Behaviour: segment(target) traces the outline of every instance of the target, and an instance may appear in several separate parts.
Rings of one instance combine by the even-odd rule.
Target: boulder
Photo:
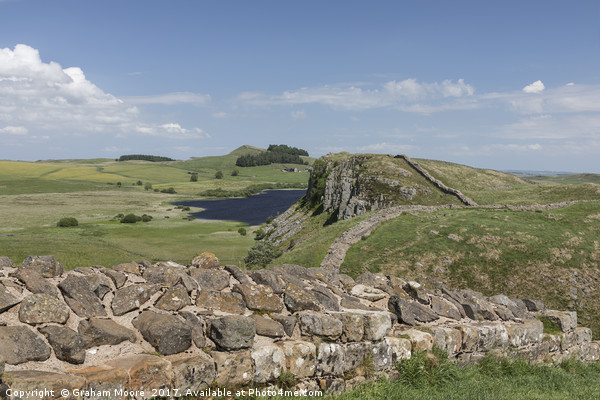
[[[394,365],[400,361],[406,359],[410,359],[411,355],[412,344],[410,340],[405,338],[387,337],[383,339],[390,347],[391,360],[391,364]]]
[[[342,369],[342,373],[347,373],[351,371],[354,371],[358,368],[363,366],[365,359],[371,356],[372,352],[372,344],[369,342],[361,342],[359,343],[348,343],[343,346],[344,352],[343,364]],[[364,371],[355,371],[360,375],[364,375]]]
[[[110,319],[103,319],[94,317],[88,318],[90,319],[80,321],[78,328],[78,332],[84,340],[86,348],[88,348],[105,345],[115,345],[127,340],[131,342],[136,342],[136,336],[134,331],[123,326]]]
[[[99,298],[91,289],[85,277],[72,274],[69,274],[58,286],[61,291],[68,306],[79,316],[83,318],[98,316],[105,316],[106,312]]]
[[[181,267],[171,266],[161,263],[160,263],[155,266],[145,269],[142,275],[147,282],[169,287],[181,284],[185,288],[188,293],[195,289],[197,289],[198,285],[195,280],[187,274],[183,266]]]
[[[408,281],[403,287],[404,291],[409,294],[412,298],[416,300],[420,303],[424,305],[430,305],[430,296],[424,288],[418,283],[414,281]]]
[[[196,299],[196,306],[210,310],[217,310],[232,314],[242,314],[246,311],[246,307],[242,297],[239,293],[224,292],[201,289]]]
[[[390,342],[385,340],[382,340],[373,344],[372,353],[372,366],[376,371],[386,370],[390,369],[391,366],[396,364],[392,364],[392,348]]]
[[[84,276],[91,290],[95,293],[98,298],[103,299],[106,294],[112,290],[111,279],[103,274],[94,273]],[[89,272],[93,270],[88,269]]]
[[[77,332],[67,327],[54,325],[50,325],[39,329],[39,332],[45,336],[58,359],[73,364],[82,364],[85,360],[86,353],[85,352],[86,347],[85,340]]]
[[[407,329],[401,329],[400,331],[396,332],[396,336],[400,335],[409,340],[410,340],[411,344],[412,351],[418,350],[423,351],[431,351],[434,343],[432,334],[424,331],[412,328]]]
[[[160,354],[167,355],[179,353],[188,349],[192,343],[192,328],[174,316],[169,314],[161,314],[151,311],[144,311],[139,315],[133,319],[132,323],[135,328],[138,329],[146,341],[150,343]]]
[[[355,280],[351,277],[345,274],[338,274],[338,278],[342,286],[346,291],[350,292],[352,288],[356,284]]]
[[[284,331],[287,336],[292,336],[297,322],[297,319],[293,316],[288,316],[277,314],[271,314],[271,318],[278,322],[282,324]]]
[[[173,377],[173,373],[171,363],[166,359],[153,355],[140,354],[112,360],[106,363],[109,366],[125,371],[129,376],[129,381],[127,385],[127,389],[133,391],[144,391],[145,397],[150,398],[152,395],[152,389],[165,388],[170,387]]]
[[[44,341],[41,337],[25,326],[0,326],[0,358],[4,359],[7,364],[15,365],[31,361],[45,361],[50,357],[51,353],[50,347]]]
[[[127,280],[127,276],[122,272],[103,267],[98,270],[99,271],[110,278],[117,289],[121,288],[126,282]]]
[[[192,268],[188,270],[191,276],[197,283],[200,288],[208,290],[214,290],[219,291],[229,287],[230,281],[230,276],[227,271],[216,269],[212,269]]]
[[[40,273],[33,269],[18,269],[15,275],[25,286],[29,291],[35,294],[43,293],[47,294],[51,296],[58,297],[58,291],[57,287],[48,282]]]
[[[362,304],[358,298],[344,294],[342,294],[342,298],[340,304],[341,308],[345,309],[356,310],[360,310],[371,311],[375,309],[366,305]]]
[[[342,323],[339,319],[329,316],[311,311],[303,311],[298,314],[302,334],[309,336],[319,336],[330,340],[334,340],[340,337],[342,333]]]
[[[1,313],[11,308],[16,305],[20,302],[15,296],[10,293],[4,285],[0,283],[0,313]]]
[[[245,272],[244,272],[238,267],[234,265],[227,265],[223,268],[232,275],[240,284],[247,285],[251,285],[252,283],[248,277]]]
[[[9,268],[13,268],[13,263],[11,258],[6,256],[0,256],[0,269]]]
[[[385,298],[387,294],[383,290],[375,288],[361,284],[357,284],[352,288],[350,293],[354,296],[371,301],[376,301]]]
[[[195,392],[207,387],[211,385],[217,376],[216,371],[215,362],[204,355],[199,355],[171,361],[173,376],[173,389],[177,389],[179,393],[184,394],[189,390]]]
[[[432,311],[432,310],[416,302],[409,302],[396,296],[391,296],[388,302],[389,310],[395,313],[400,321],[408,325],[414,326],[419,322],[424,323],[431,322],[440,318]]]
[[[543,301],[539,300],[526,299],[522,299],[522,301],[525,305],[528,311],[534,312],[543,311],[545,310],[545,305]]]
[[[54,256],[50,255],[46,256],[35,256],[29,255],[23,262],[20,268],[23,269],[31,269],[36,271],[40,274],[45,278],[50,278],[54,277],[61,276],[63,272],[63,268],[61,264],[55,260]]]
[[[251,272],[250,277],[258,284],[262,284],[268,286],[272,288],[275,294],[282,294],[286,286],[285,281],[279,277],[272,270],[262,269]]]
[[[70,315],[70,310],[68,306],[57,298],[47,294],[44,293],[40,294],[33,294],[24,298],[20,305],[19,312],[19,321],[32,325],[47,323],[58,323],[62,324],[66,323]]]
[[[256,330],[254,319],[250,317],[240,316],[226,316],[214,319],[210,322],[209,331],[209,336],[219,348],[226,351],[243,349],[252,347]]]
[[[129,262],[131,263],[124,263],[113,266],[112,269],[114,271],[130,274],[140,275],[140,266],[138,263],[134,262]]]
[[[436,314],[440,316],[456,320],[461,320],[462,316],[458,308],[451,302],[441,297],[435,296],[430,296],[430,300],[431,310]]]
[[[283,337],[285,333],[282,325],[280,322],[257,315],[252,315],[253,320],[254,318],[256,329],[256,334],[258,335],[270,337],[275,338]]]
[[[316,371],[316,348],[314,343],[303,341],[296,340],[292,341],[287,341],[279,342],[278,344],[282,349],[284,353],[286,364],[286,370],[292,373],[296,378],[301,379],[314,376]]]
[[[294,284],[289,284],[284,294],[284,302],[289,311],[293,313],[294,312],[308,310],[319,311],[320,309],[319,302],[315,296],[309,291],[305,290],[298,286]]]
[[[234,292],[240,293],[248,309],[257,311],[280,312],[283,308],[283,304],[278,296],[274,294],[273,290],[269,286],[261,285],[254,285],[236,284],[233,289]]]
[[[312,289],[312,293],[317,300],[323,310],[332,311],[339,311],[340,309],[337,299],[331,290],[323,286],[317,286]]]
[[[254,382],[261,383],[271,382],[277,379],[281,374],[285,367],[285,359],[284,354],[280,347],[273,345],[267,345],[265,346],[261,346],[252,350],[251,355],[254,362]]]
[[[114,316],[119,316],[137,309],[150,299],[151,296],[159,290],[159,286],[154,284],[143,283],[141,284],[135,284],[127,286],[117,290],[112,301],[112,308]]]
[[[178,313],[184,320],[192,329],[192,339],[196,347],[202,349],[206,344],[205,329],[205,325],[203,321],[199,319],[196,315],[191,312],[185,311]]]
[[[577,313],[574,311],[565,311],[547,310],[543,313],[548,319],[556,324],[560,328],[562,332],[569,332],[577,327]]]
[[[189,296],[186,288],[182,286],[168,287],[155,304],[155,307],[166,311],[177,311],[186,306],[191,305],[191,300]]]
[[[216,366],[217,376],[215,380],[216,384],[222,387],[233,387],[247,384],[253,381],[255,371],[254,368],[254,361],[249,350],[240,350],[242,351],[228,352],[212,352],[211,354]]]
[[[23,392],[36,393],[54,393],[54,396],[49,396],[43,398],[48,399],[58,398],[66,400],[74,400],[80,397],[72,394],[85,388],[85,379],[79,376],[67,374],[35,370],[22,370],[18,371],[5,372],[3,376],[3,383],[9,386],[14,393]],[[40,399],[41,396],[30,395],[21,398],[24,399]],[[62,397],[58,397],[62,390],[67,390],[69,395]],[[19,398],[15,396],[11,398]]]
[[[441,326],[431,327],[429,328],[433,337],[434,345],[443,350],[450,356],[454,355],[460,352],[462,344],[462,338],[461,333],[459,330]]]
[[[193,267],[204,269],[218,268],[220,265],[219,259],[212,253],[208,252],[204,252],[194,258],[191,263]]]

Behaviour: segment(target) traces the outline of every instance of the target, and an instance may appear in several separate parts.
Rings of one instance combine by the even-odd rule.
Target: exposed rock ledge
[[[4,389],[19,390],[53,390],[57,398],[61,389],[84,390],[82,398],[102,398],[109,391],[112,398],[129,397],[148,398],[158,389],[179,395],[209,387],[233,388],[243,386],[277,385],[284,370],[295,377],[297,389],[337,392],[348,389],[365,380],[364,370],[386,375],[400,359],[409,358],[414,350],[431,350],[434,345],[442,348],[459,363],[475,361],[488,351],[511,355],[518,354],[533,363],[558,361],[574,355],[585,361],[597,361],[600,357],[600,344],[592,340],[590,328],[578,327],[576,313],[544,309],[543,302],[526,299],[511,299],[501,295],[488,298],[471,290],[424,290],[419,284],[381,275],[364,274],[355,281],[346,275],[336,275],[335,285],[320,269],[308,269],[295,265],[283,265],[267,270],[244,272],[234,266],[222,266],[212,254],[202,254],[188,267],[171,262],[152,264],[146,262],[121,264],[109,269],[99,266],[65,272],[52,256],[30,257],[17,269],[8,257],[0,257],[0,361]],[[546,334],[538,317],[543,315],[560,329],[560,335]],[[40,399],[39,392],[29,397]]]

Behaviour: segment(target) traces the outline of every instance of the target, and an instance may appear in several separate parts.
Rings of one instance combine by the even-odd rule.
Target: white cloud
[[[294,111],[290,112],[290,115],[292,119],[296,120],[303,119],[307,117],[306,112],[303,110],[297,110],[299,111]]]
[[[384,142],[375,143],[363,146],[358,146],[357,150],[361,152],[384,152],[389,154],[394,153],[396,154],[418,149],[418,146],[404,144],[400,144]]]
[[[167,105],[180,104],[187,104],[204,105],[210,101],[210,95],[206,95],[187,92],[175,92],[165,94],[149,96],[132,96],[122,98],[127,102],[133,104],[163,104]]]
[[[545,85],[543,84],[541,80],[538,80],[526,86],[522,89],[523,92],[528,93],[540,93],[545,90]]]
[[[7,126],[5,127],[0,129],[0,133],[5,133],[13,135],[26,135],[28,132],[27,128],[26,128],[22,126]]]
[[[50,138],[50,132],[62,135],[81,136],[109,132],[113,134],[144,133],[145,128],[150,135],[172,138],[190,138],[209,137],[199,128],[188,129],[183,128],[177,124],[158,124],[146,122],[145,118],[139,109],[103,91],[87,79],[82,69],[77,67],[63,68],[57,62],[43,62],[38,50],[23,44],[17,44],[14,49],[0,47],[0,126],[5,126],[0,132],[26,136],[34,140]],[[166,95],[137,98],[139,104],[148,104],[152,103],[171,104],[185,102],[202,104],[210,100],[209,96],[190,93],[172,93]],[[137,126],[143,126],[143,130],[136,130]],[[0,146],[6,142],[0,142]]]
[[[294,91],[286,91],[278,95],[272,95],[256,92],[244,92],[237,96],[237,100],[244,103],[260,106],[280,105],[317,104],[332,106],[336,108],[354,110],[362,110],[380,108],[397,108],[411,112],[432,112],[437,110],[434,106],[443,107],[447,101],[454,102],[460,98],[472,96],[475,90],[471,85],[465,83],[463,79],[453,82],[447,79],[441,83],[420,83],[414,78],[401,81],[390,81],[374,88],[363,88],[356,85],[339,85],[302,88]],[[423,101],[432,102],[425,111],[417,107],[411,108]]]
[[[220,112],[216,112],[212,114],[212,117],[220,119],[228,118],[231,117],[231,114],[222,111]]]

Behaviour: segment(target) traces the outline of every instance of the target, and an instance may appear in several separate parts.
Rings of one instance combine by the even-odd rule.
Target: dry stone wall
[[[426,290],[416,282],[405,282],[400,278],[366,273],[355,280],[345,275],[328,276],[320,269],[309,269],[296,265],[283,265],[267,270],[243,271],[234,266],[222,266],[213,254],[203,253],[186,266],[172,262],[119,264],[110,268],[95,266],[66,272],[52,256],[30,256],[18,267],[9,258],[0,256],[0,372],[2,376],[2,392],[10,398],[54,398],[66,389],[69,398],[126,398],[147,398],[153,395],[178,396],[212,390],[242,388],[289,388],[313,391],[340,392],[381,374],[393,375],[395,364],[418,350],[427,351],[438,345],[459,363],[473,362],[492,351],[508,355],[520,355],[533,363],[558,361],[574,355],[588,362],[600,359],[600,343],[593,341],[590,329],[578,326],[576,313],[545,309],[543,302],[527,299],[511,299],[502,295],[487,297],[470,290]],[[545,334],[540,315],[561,330],[555,334]]]

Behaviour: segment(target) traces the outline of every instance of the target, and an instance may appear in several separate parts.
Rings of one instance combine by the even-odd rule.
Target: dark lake
[[[205,211],[189,214],[198,219],[219,220],[226,220],[243,222],[249,225],[258,225],[265,222],[270,215],[274,217],[288,209],[291,205],[298,201],[306,192],[306,190],[269,190],[253,196],[245,198],[239,198],[212,200],[184,201],[172,203],[178,205],[203,208]]]

